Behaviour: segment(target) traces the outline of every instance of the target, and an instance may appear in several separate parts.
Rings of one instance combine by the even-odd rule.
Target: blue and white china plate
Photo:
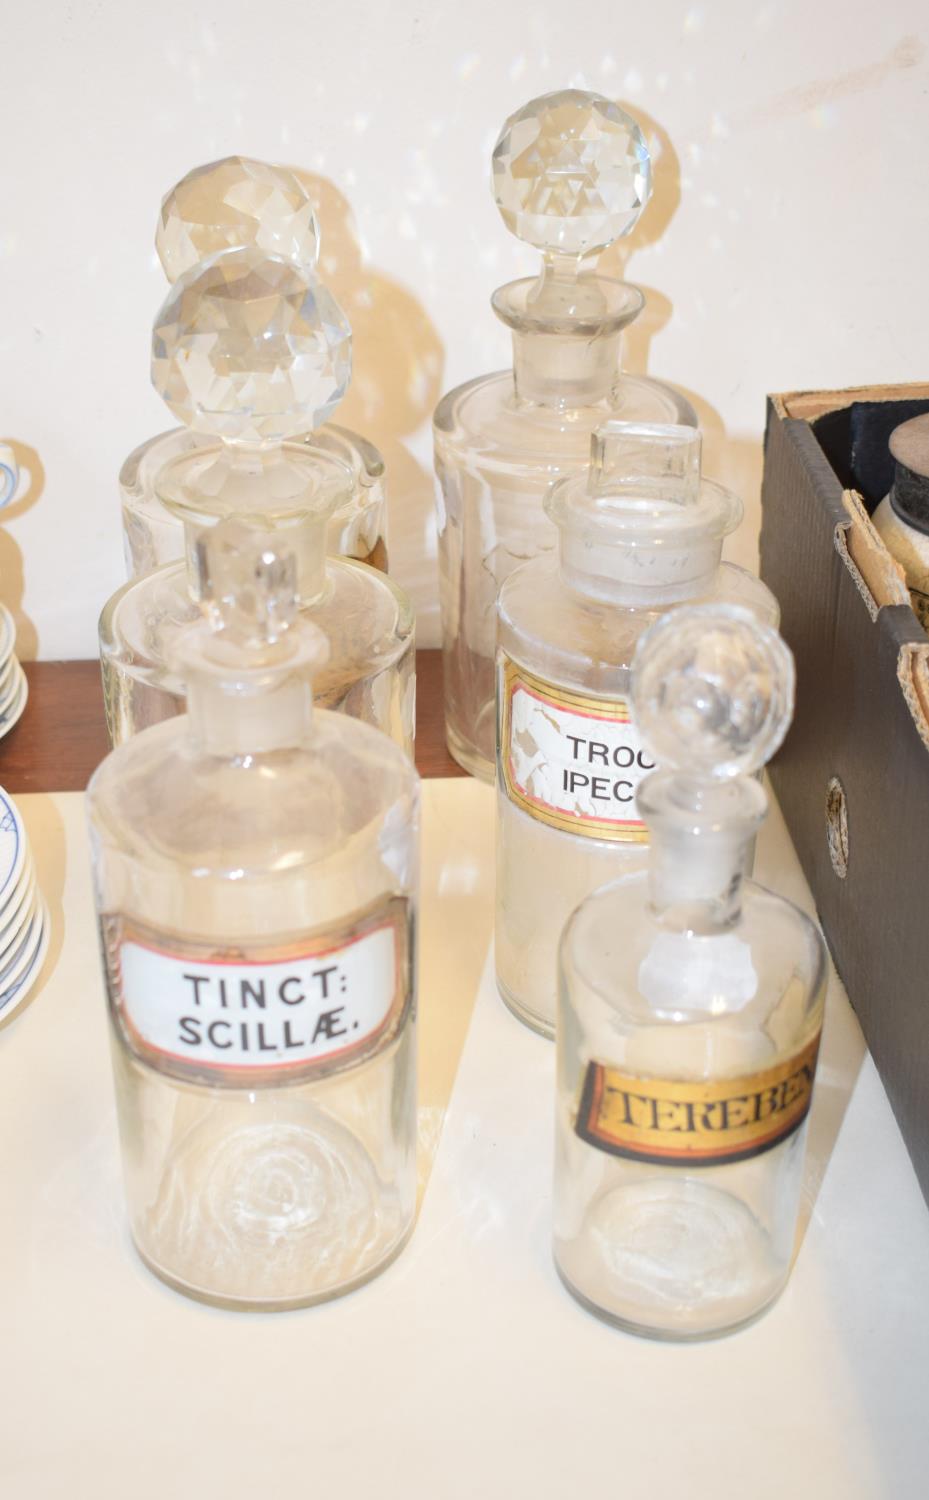
[[[5,993],[28,967],[40,943],[45,917],[44,903],[40,900],[30,914],[30,919],[13,948],[2,960],[3,966],[0,972],[0,994]]]
[[[3,914],[4,925],[0,932],[0,973],[4,967],[7,957],[12,955],[16,943],[25,932],[37,906],[42,900],[34,877],[34,873],[30,872],[30,877],[24,886],[20,880],[14,894],[13,909],[8,922]]]
[[[21,668],[17,662],[17,671],[19,675],[17,691],[5,712],[0,710],[0,737],[9,732],[20,719],[25,709],[28,698],[28,682]]]
[[[0,696],[5,696],[18,680],[17,676],[18,660],[11,656],[5,665],[0,664]]]
[[[27,846],[25,833],[19,813],[9,795],[0,787],[0,911],[4,908],[9,898],[13,893],[27,857]]]
[[[51,932],[51,923],[44,901],[40,901],[40,907],[33,940],[15,972],[4,981],[0,996],[0,1020],[4,1020],[25,1000],[41,972],[48,949]]]
[[[0,603],[0,666],[4,666],[13,653],[15,643],[15,623],[12,616],[6,607]]]
[[[8,887],[0,904],[0,953],[5,949],[16,927],[21,925],[28,902],[34,894],[36,886],[35,869],[30,849],[27,847],[20,873],[13,884]]]
[[[8,712],[13,705],[22,689],[22,684],[26,677],[18,661],[14,659],[10,664],[12,670],[9,681],[5,684],[0,683],[0,718],[5,718]]]

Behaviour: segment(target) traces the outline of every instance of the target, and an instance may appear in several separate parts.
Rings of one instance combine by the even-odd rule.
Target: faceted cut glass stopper
[[[737,606],[709,605],[677,609],[663,617],[641,637],[634,660],[633,699],[637,725],[661,766],[720,781],[753,773],[771,758],[783,740],[792,716],[794,696],[794,667],[792,653],[775,630],[760,623],[752,613]]]
[[[650,155],[642,132],[635,120],[603,95],[577,90],[563,90],[535,98],[506,120],[492,158],[494,197],[507,228],[519,238],[548,253],[579,256],[602,249],[631,230],[649,198],[651,186]]]
[[[310,271],[316,266],[319,249],[319,232],[314,205],[296,175],[287,169],[236,155],[193,169],[163,199],[156,235],[156,249],[165,272],[172,283],[196,264],[224,250],[253,246],[267,254],[287,259]]]
[[[254,442],[277,441],[306,432],[325,423],[344,394],[351,378],[351,330],[334,297],[310,273],[251,247],[221,254],[185,273],[173,287],[155,321],[152,343],[152,382],[173,413],[190,427],[233,441]]]

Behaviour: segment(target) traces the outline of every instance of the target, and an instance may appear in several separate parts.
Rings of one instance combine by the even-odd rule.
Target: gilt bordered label
[[[587,1063],[575,1127],[580,1138],[609,1153],[645,1163],[692,1167],[717,1166],[750,1158],[774,1148],[800,1127],[809,1112],[820,1039],[818,1033],[801,1051],[773,1068],[756,1073],[709,1082],[669,1080],[634,1076],[594,1061]]]
[[[537,819],[562,830],[614,841],[647,842],[647,831],[636,810],[636,793],[640,781],[655,768],[631,719],[628,703],[623,699],[605,699],[582,694],[545,682],[503,655],[501,665],[501,768],[508,798]]]
[[[412,995],[406,901],[396,898],[344,927],[281,946],[215,946],[154,932],[116,915],[104,919],[104,938],[110,990],[116,1021],[134,1052],[168,1071],[187,1076],[205,1071],[235,1082],[273,1071],[274,1075],[330,1071],[355,1062],[382,1045],[401,1024]]]

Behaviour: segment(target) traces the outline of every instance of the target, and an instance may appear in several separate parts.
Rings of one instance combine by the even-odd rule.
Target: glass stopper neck
[[[645,301],[635,286],[579,272],[579,258],[548,253],[539,277],[506,284],[494,293],[491,304],[497,316],[511,329],[513,340],[514,378],[518,402],[563,409],[610,404],[620,378],[621,330],[638,315]]]
[[[187,712],[191,736],[198,749],[204,754],[237,759],[294,748],[306,742],[312,731],[313,696],[311,681],[296,667],[289,671],[279,667],[276,671],[241,668],[238,673],[219,675],[213,672],[188,672]]]
[[[744,877],[748,869],[752,844],[766,813],[766,797],[759,781],[741,776],[725,782],[707,780],[680,772],[657,772],[642,782],[638,792],[638,808],[650,831],[649,889],[652,908],[665,927],[704,933],[730,928],[739,915]]]

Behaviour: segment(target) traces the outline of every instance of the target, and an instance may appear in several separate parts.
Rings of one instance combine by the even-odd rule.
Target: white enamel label
[[[504,767],[507,789],[512,799],[536,816],[560,828],[597,837],[641,841],[648,835],[636,809],[636,791],[641,780],[655,768],[632,722],[625,700],[602,701],[544,684],[507,661],[504,672]]]
[[[383,1029],[401,998],[396,922],[389,920],[340,945],[306,955],[262,961],[201,960],[160,950],[128,937],[119,947],[121,1009],[128,1031],[148,1049],[196,1066],[248,1069],[304,1065],[361,1047]]]

